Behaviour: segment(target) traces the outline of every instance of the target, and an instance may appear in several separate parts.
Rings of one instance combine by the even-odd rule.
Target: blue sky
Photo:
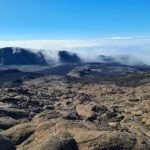
[[[47,39],[82,39],[108,37],[118,36],[125,37],[123,36],[132,37],[146,37],[150,35],[150,0],[0,0],[0,40],[12,40]]]

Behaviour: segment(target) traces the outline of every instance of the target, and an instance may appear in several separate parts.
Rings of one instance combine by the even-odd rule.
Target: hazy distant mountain
[[[98,58],[99,61],[105,63],[118,63],[128,65],[135,65],[133,66],[140,65],[145,65],[143,62],[135,58],[130,56],[122,55],[112,56],[100,55]]]
[[[100,60],[98,61],[110,63],[115,62],[115,59],[111,56],[100,55],[98,59]]]
[[[55,57],[54,58],[48,55],[46,57],[45,54],[41,52],[33,52],[28,49],[23,48],[19,48],[7,47],[5,48],[0,48],[0,65],[46,65],[52,63],[58,63],[54,61]],[[96,59],[95,57],[95,61],[93,59],[93,62],[98,62],[107,63],[105,64],[114,63],[118,63],[126,65],[143,66],[144,66],[144,63],[139,60],[134,58],[130,56],[119,55],[117,56],[113,56],[99,55]],[[70,64],[74,63],[77,64],[83,62],[79,55],[75,53],[67,51],[59,51],[58,54],[58,58],[60,63]],[[84,59],[84,62],[89,62],[89,61]],[[47,57],[49,57],[49,59],[44,59]]]
[[[59,51],[58,55],[59,57],[59,61],[62,63],[80,63],[81,61],[81,60],[77,54],[66,51]]]
[[[7,48],[1,48],[0,51],[0,64],[5,65],[47,65],[47,63],[43,55],[44,54],[39,53],[35,53],[28,50],[27,49],[19,48],[5,47]]]

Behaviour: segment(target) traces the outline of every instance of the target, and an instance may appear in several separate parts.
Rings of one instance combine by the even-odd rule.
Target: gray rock
[[[0,128],[3,129],[7,129],[17,124],[18,123],[20,123],[14,119],[10,117],[0,117]]]
[[[77,113],[75,112],[68,112],[63,114],[63,118],[67,120],[75,120],[79,119],[79,117]]]
[[[9,116],[15,119],[23,118],[28,116],[28,112],[27,112],[23,110],[11,108],[0,108],[0,116]]]
[[[20,124],[13,127],[5,131],[1,132],[1,134],[6,136],[7,137],[11,140],[13,144],[17,145],[21,143],[27,139],[34,131],[36,128],[37,127],[28,123],[24,123],[26,124]]]

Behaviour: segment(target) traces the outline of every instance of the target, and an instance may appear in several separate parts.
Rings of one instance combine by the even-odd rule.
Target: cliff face
[[[3,65],[47,65],[47,64],[46,60],[45,60],[43,55],[41,53],[37,53],[31,52],[29,50],[21,48],[16,48],[9,47],[5,48],[1,48],[0,51],[0,63]]]
[[[58,55],[59,57],[59,61],[62,63],[80,63],[81,61],[78,55],[74,53],[72,53],[65,51],[59,51]]]

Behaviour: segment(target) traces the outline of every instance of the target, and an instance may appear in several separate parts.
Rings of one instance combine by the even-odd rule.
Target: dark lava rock
[[[108,111],[106,114],[107,114],[108,118],[113,118],[117,116],[118,114],[115,112]]]
[[[0,71],[0,75],[4,75],[11,74],[20,73],[22,72],[16,69],[8,69],[6,70],[2,70]]]
[[[3,135],[0,135],[0,150],[15,150],[15,148],[10,140]]]
[[[79,118],[78,114],[74,112],[72,113],[71,113],[67,112],[69,113],[64,113],[63,116],[64,119],[69,120],[75,120],[79,119]]]
[[[16,93],[21,94],[27,95],[30,94],[28,89],[26,89],[19,87],[21,88],[16,88],[15,91]]]
[[[96,120],[97,116],[97,115],[93,113],[91,116],[87,117],[87,120],[91,121],[91,122],[95,120]]]
[[[13,98],[9,97],[8,98],[4,98],[0,101],[4,103],[16,105],[17,104],[19,100],[17,98]]]
[[[96,104],[92,106],[91,104],[91,110],[98,113],[102,114],[108,111],[107,107],[103,105],[97,104]]]
[[[23,110],[11,108],[0,108],[0,116],[4,116],[2,117],[8,116],[13,118],[16,119],[27,117],[28,117],[29,113]]]

